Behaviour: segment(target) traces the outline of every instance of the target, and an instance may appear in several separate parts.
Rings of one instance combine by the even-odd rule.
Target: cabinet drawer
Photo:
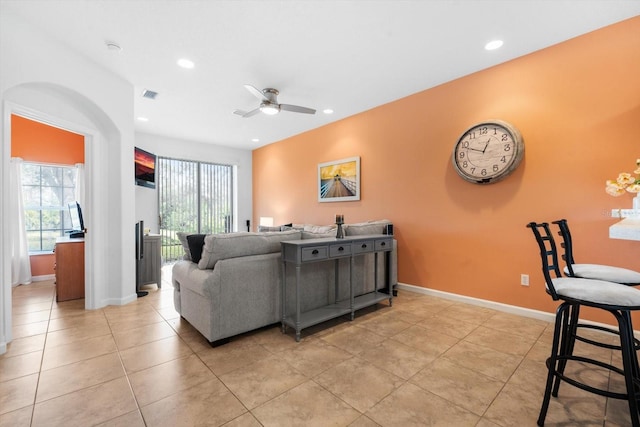
[[[330,257],[350,256],[351,252],[351,244],[349,243],[347,244],[340,244],[330,245],[329,248],[329,253]]]
[[[302,261],[309,261],[314,260],[323,259],[328,257],[328,248],[325,246],[320,246],[316,247],[310,247],[302,249]]]
[[[379,251],[392,250],[393,246],[391,237],[387,239],[380,239],[375,241],[375,247],[376,251]]]
[[[374,248],[374,244],[373,240],[365,240],[367,241],[362,241],[354,242],[352,245],[352,250],[354,254],[373,252]]]

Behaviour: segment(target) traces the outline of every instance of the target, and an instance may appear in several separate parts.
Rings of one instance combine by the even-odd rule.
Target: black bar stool
[[[562,301],[556,312],[553,341],[551,354],[547,361],[548,374],[543,401],[537,424],[543,427],[551,396],[557,397],[561,380],[589,392],[608,397],[627,400],[633,427],[640,427],[640,417],[638,412],[640,393],[640,371],[636,354],[631,315],[632,311],[640,310],[640,290],[635,288],[607,281],[574,277],[562,277],[558,263],[557,249],[548,224],[532,222],[526,225],[532,230],[539,247],[547,293],[556,301]],[[619,349],[622,355],[623,369],[595,359],[573,355],[573,348],[577,335],[578,327],[587,327],[591,325],[578,325],[580,306],[592,307],[606,311],[613,315],[617,322],[620,341]],[[594,365],[608,369],[624,377],[626,393],[618,393],[590,386],[564,374],[565,365],[571,361],[576,361]],[[590,341],[593,345],[606,346],[601,343]]]

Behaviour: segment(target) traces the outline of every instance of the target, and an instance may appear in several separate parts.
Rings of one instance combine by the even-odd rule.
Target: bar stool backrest
[[[547,288],[547,292],[552,296],[553,300],[558,300],[559,297],[553,284],[551,273],[553,272],[556,278],[562,277],[558,261],[557,247],[551,233],[550,228],[548,223],[540,223],[530,222],[527,227],[531,228],[539,247],[542,264],[542,270],[545,280]]]
[[[565,261],[569,276],[574,277],[575,275],[573,268],[573,264],[576,264],[573,256],[572,247],[572,239],[568,224],[566,219],[562,219],[551,222],[559,227],[558,234],[563,237],[563,241],[560,246],[564,249],[564,253],[562,255],[562,259]]]

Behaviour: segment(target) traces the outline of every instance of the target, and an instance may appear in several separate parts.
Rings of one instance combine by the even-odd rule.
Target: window
[[[162,257],[165,262],[180,259],[183,253],[180,243],[176,236],[176,232],[199,233],[222,233],[234,231],[234,186],[235,166],[174,159],[160,157],[158,161],[158,187],[160,226],[160,232],[162,236]]]
[[[75,201],[75,186],[76,168],[72,166],[58,166],[34,163],[23,162],[22,183],[28,246],[30,253],[52,251],[57,237],[65,236],[65,231],[71,230],[71,222],[67,205],[69,203]]]

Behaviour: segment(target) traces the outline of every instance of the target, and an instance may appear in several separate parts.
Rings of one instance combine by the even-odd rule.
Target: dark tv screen
[[[155,170],[156,156],[153,154],[139,148],[135,147],[135,183],[138,185],[155,189]]]

